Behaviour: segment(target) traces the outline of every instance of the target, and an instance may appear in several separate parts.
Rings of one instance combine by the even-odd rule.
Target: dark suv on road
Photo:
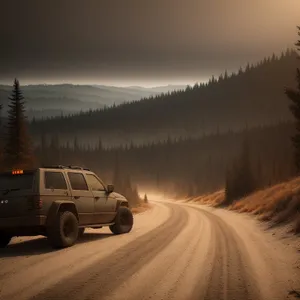
[[[51,166],[32,170],[15,170],[11,172],[0,173],[0,247],[6,247],[13,236],[26,236],[43,235],[47,237],[53,247],[60,248],[72,246],[83,233],[86,227],[97,228],[108,226],[114,234],[128,233],[133,227],[133,216],[128,206],[128,202],[122,195],[115,193],[113,185],[105,185],[97,175],[89,170],[78,167]]]

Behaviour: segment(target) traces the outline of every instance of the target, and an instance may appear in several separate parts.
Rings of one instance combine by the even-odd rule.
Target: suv
[[[115,193],[113,185],[105,185],[97,175],[89,170],[78,167],[51,166],[32,170],[15,170],[11,172],[0,173],[0,248],[6,247],[13,236],[26,236],[43,235],[47,237],[54,248],[62,248],[72,246],[83,233],[86,227],[98,228],[109,226],[111,231],[115,234],[129,233],[133,225],[133,216],[128,206],[128,202],[122,195]]]

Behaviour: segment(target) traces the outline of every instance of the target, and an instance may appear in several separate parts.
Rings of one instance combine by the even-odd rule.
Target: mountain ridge
[[[60,133],[63,139],[72,139],[75,135],[79,138],[83,138],[85,142],[97,142],[100,135],[104,142],[114,144],[145,143],[173,138],[200,136],[217,132],[225,132],[229,130],[238,130],[242,128],[271,124],[275,124],[280,121],[288,121],[292,119],[289,109],[289,103],[284,92],[285,87],[294,87],[296,70],[297,55],[295,51],[289,50],[278,57],[273,55],[253,65],[248,65],[234,74],[223,73],[217,78],[212,77],[207,83],[198,83],[193,86],[187,86],[186,89],[143,98],[139,101],[133,101],[108,108],[95,110],[87,113],[79,114],[66,118],[56,118],[52,120],[40,122],[31,127],[34,134],[39,133],[41,128],[51,135]]]
[[[154,90],[149,88],[144,88],[138,89],[122,87],[113,87],[101,85],[94,86],[92,85],[81,85],[75,84],[64,83],[60,84],[35,84],[21,86],[23,94],[25,98],[29,118],[38,117],[42,115],[38,111],[43,111],[42,117],[51,117],[70,112],[76,112],[93,110],[103,108],[107,106],[118,105],[127,102],[140,99],[146,97],[159,94],[171,88],[172,87],[158,87]],[[11,92],[11,86],[0,84],[0,104],[3,104],[4,110],[7,110],[9,100],[8,99]],[[53,112],[59,110],[59,114]]]

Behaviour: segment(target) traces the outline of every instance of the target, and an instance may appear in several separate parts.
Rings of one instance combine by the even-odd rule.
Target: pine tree
[[[144,203],[148,203],[148,198],[146,193],[144,196]]]
[[[224,204],[226,205],[230,204],[233,199],[234,198],[232,194],[233,184],[233,172],[232,168],[227,167],[226,171],[225,182],[225,195]]]
[[[2,133],[3,135],[2,126],[2,110],[3,106],[4,105],[0,104],[0,164],[2,167],[3,163],[2,165],[3,147],[3,138]]]
[[[48,161],[47,145],[46,141],[46,137],[43,131],[41,134],[40,148],[41,150],[40,164],[43,166],[47,165]]]
[[[119,157],[118,153],[116,153],[115,158],[114,168],[113,179],[113,184],[115,185],[116,189],[117,190],[121,191],[123,187],[122,176],[121,178],[120,167]]]
[[[103,146],[101,138],[99,138],[98,143],[97,149],[99,152],[103,151]]]
[[[0,104],[0,127],[2,124],[2,112],[3,106],[4,105]]]
[[[264,184],[263,179],[262,165],[260,157],[257,160],[255,180],[255,184],[257,188],[263,187]]]
[[[250,159],[250,148],[248,139],[247,136],[244,140],[243,144],[241,157],[240,164],[240,172],[239,177],[241,181],[241,196],[245,196],[249,194],[255,190],[255,182],[252,170]]]
[[[9,106],[8,116],[8,120],[6,138],[6,143],[4,149],[4,156],[5,166],[7,169],[20,168],[29,168],[33,166],[33,156],[31,148],[30,140],[27,129],[27,124],[25,114],[25,107],[24,98],[20,89],[19,81],[15,79],[12,93],[9,99],[11,102]]]
[[[300,70],[298,67],[297,70],[296,78],[297,82],[297,88],[296,90],[287,88],[286,87],[285,92],[288,97],[292,102],[291,106],[290,104],[290,109],[296,120],[296,134],[292,137],[292,141],[294,146],[295,152],[295,161],[296,167],[298,172],[300,172]],[[300,51],[300,39],[296,44],[297,48],[298,46],[298,51]],[[298,35],[299,35],[300,38],[300,27],[298,27],[299,31]]]
[[[76,135],[73,142],[73,144],[74,152],[77,153],[80,149],[78,139]]]
[[[250,151],[247,136],[244,140],[241,153],[237,160],[233,163],[232,167],[227,169],[225,181],[225,200],[224,204],[229,204],[233,201],[248,195],[254,191],[256,187],[256,183],[253,174],[250,161]]]

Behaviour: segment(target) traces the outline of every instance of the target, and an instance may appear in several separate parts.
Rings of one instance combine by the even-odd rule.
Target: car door
[[[89,186],[93,194],[95,201],[95,212],[94,214],[96,223],[101,224],[109,223],[113,221],[115,217],[115,203],[114,199],[111,199],[108,194],[107,195],[106,189],[102,181],[97,177],[93,174],[87,173],[85,175]]]
[[[70,200],[71,194],[67,185],[67,182],[65,177],[65,173],[60,170],[50,169],[46,170],[42,169],[40,172],[40,178],[39,182],[40,186],[40,199],[43,203],[43,207],[41,213],[47,214],[50,208],[54,201],[66,201]]]
[[[80,172],[70,171],[72,172],[67,172],[67,176],[69,180],[71,188],[72,198],[76,206],[78,212],[80,225],[86,225],[93,224],[94,222],[95,199],[87,184],[86,180],[83,174]]]

